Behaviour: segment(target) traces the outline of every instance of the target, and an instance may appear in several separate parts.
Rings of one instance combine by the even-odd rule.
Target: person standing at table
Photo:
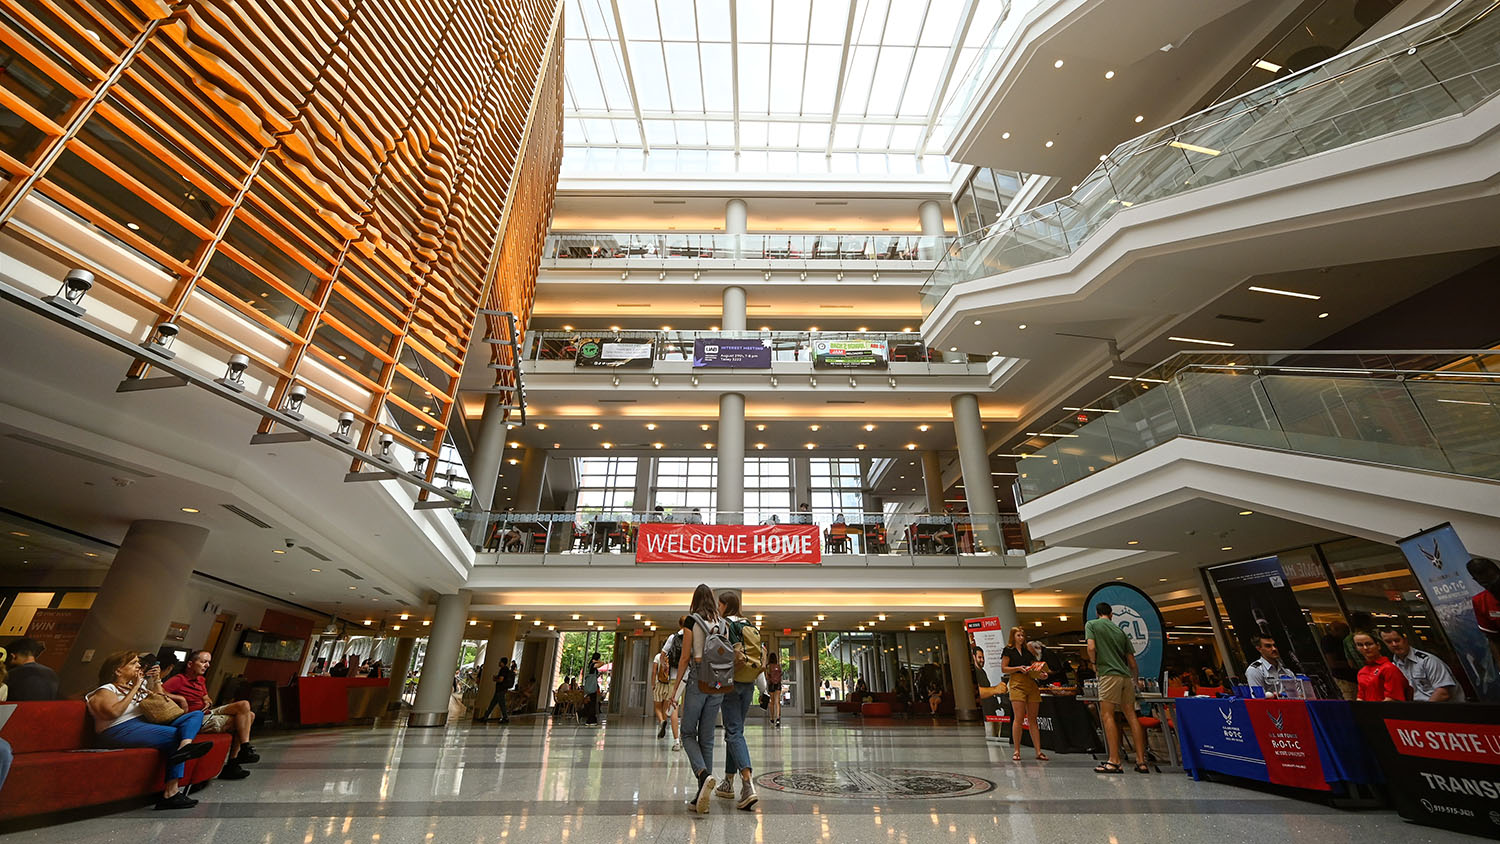
[[[1423,702],[1465,702],[1465,696],[1445,663],[1432,654],[1412,647],[1405,634],[1397,629],[1381,630],[1381,639],[1392,654],[1391,660],[1407,680],[1412,690],[1412,700]]]
[[[1094,768],[1097,773],[1122,773],[1121,736],[1115,717],[1116,710],[1123,712],[1131,729],[1137,757],[1136,772],[1144,774],[1151,772],[1145,761],[1146,736],[1135,710],[1135,689],[1138,667],[1130,641],[1121,628],[1112,621],[1112,605],[1101,601],[1096,606],[1097,617],[1085,624],[1085,634],[1090,658],[1095,665],[1098,675],[1099,712],[1104,728],[1109,755],[1107,760]]]
[[[1381,645],[1372,632],[1361,630],[1352,634],[1353,644],[1365,661],[1357,676],[1358,691],[1357,701],[1405,701],[1411,699],[1411,688],[1405,677],[1397,666],[1380,652]]]
[[[1023,724],[1027,724],[1037,761],[1049,761],[1041,746],[1039,715],[1041,696],[1036,677],[1032,674],[1037,662],[1026,645],[1025,631],[1021,626],[1011,628],[1009,642],[1001,657],[1001,669],[1006,678],[1013,711],[1011,736],[1014,749],[1012,761],[1021,761],[1021,746],[1019,731]]]
[[[1261,688],[1266,698],[1280,697],[1283,693],[1282,684],[1284,676],[1295,676],[1282,662],[1277,644],[1273,637],[1264,635],[1256,635],[1252,643],[1260,654],[1260,658],[1251,663],[1246,670],[1246,682],[1248,686]]]

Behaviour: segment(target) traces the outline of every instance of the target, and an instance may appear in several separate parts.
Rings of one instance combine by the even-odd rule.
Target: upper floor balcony
[[[831,271],[884,269],[931,272],[944,250],[948,238],[911,235],[861,234],[698,234],[669,232],[607,233],[553,233],[546,238],[541,263],[544,269],[604,268],[617,271],[635,269],[706,269],[753,268]]]

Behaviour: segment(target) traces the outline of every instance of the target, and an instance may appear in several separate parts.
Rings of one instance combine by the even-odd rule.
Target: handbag
[[[139,704],[142,718],[148,722],[154,724],[163,725],[170,724],[186,712],[163,694],[157,693],[150,693]]]

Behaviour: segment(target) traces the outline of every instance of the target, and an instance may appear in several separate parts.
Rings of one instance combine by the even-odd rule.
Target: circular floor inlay
[[[815,768],[793,769],[762,774],[756,780],[761,787],[791,793],[822,797],[904,799],[961,797],[987,793],[996,787],[992,781],[964,774],[919,769],[850,767],[841,766],[832,768]]]

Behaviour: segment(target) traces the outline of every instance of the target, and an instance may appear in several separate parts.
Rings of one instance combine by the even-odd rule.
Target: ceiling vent
[[[830,399],[825,402],[828,404],[863,404],[868,403],[864,400]]]
[[[1266,320],[1260,318],[1229,314],[1217,314],[1214,318],[1222,320],[1253,324],[1260,324]]]
[[[346,568],[341,568],[340,571],[345,574],[354,579],[359,580],[364,580],[364,578],[360,575],[350,569]]]
[[[324,562],[331,562],[331,559],[320,552],[307,546],[302,546],[303,550],[312,556]]]
[[[687,200],[680,199],[655,199],[652,204],[659,205],[685,205]]]
[[[392,593],[382,587],[373,587],[376,592],[386,595],[391,595]]]
[[[273,526],[235,505],[229,504],[224,504],[223,507],[227,510],[256,526],[263,529],[268,529]]]
[[[813,203],[817,206],[844,206],[848,205],[848,200],[818,200]]]
[[[638,399],[599,399],[598,402],[601,403],[637,403]]]

